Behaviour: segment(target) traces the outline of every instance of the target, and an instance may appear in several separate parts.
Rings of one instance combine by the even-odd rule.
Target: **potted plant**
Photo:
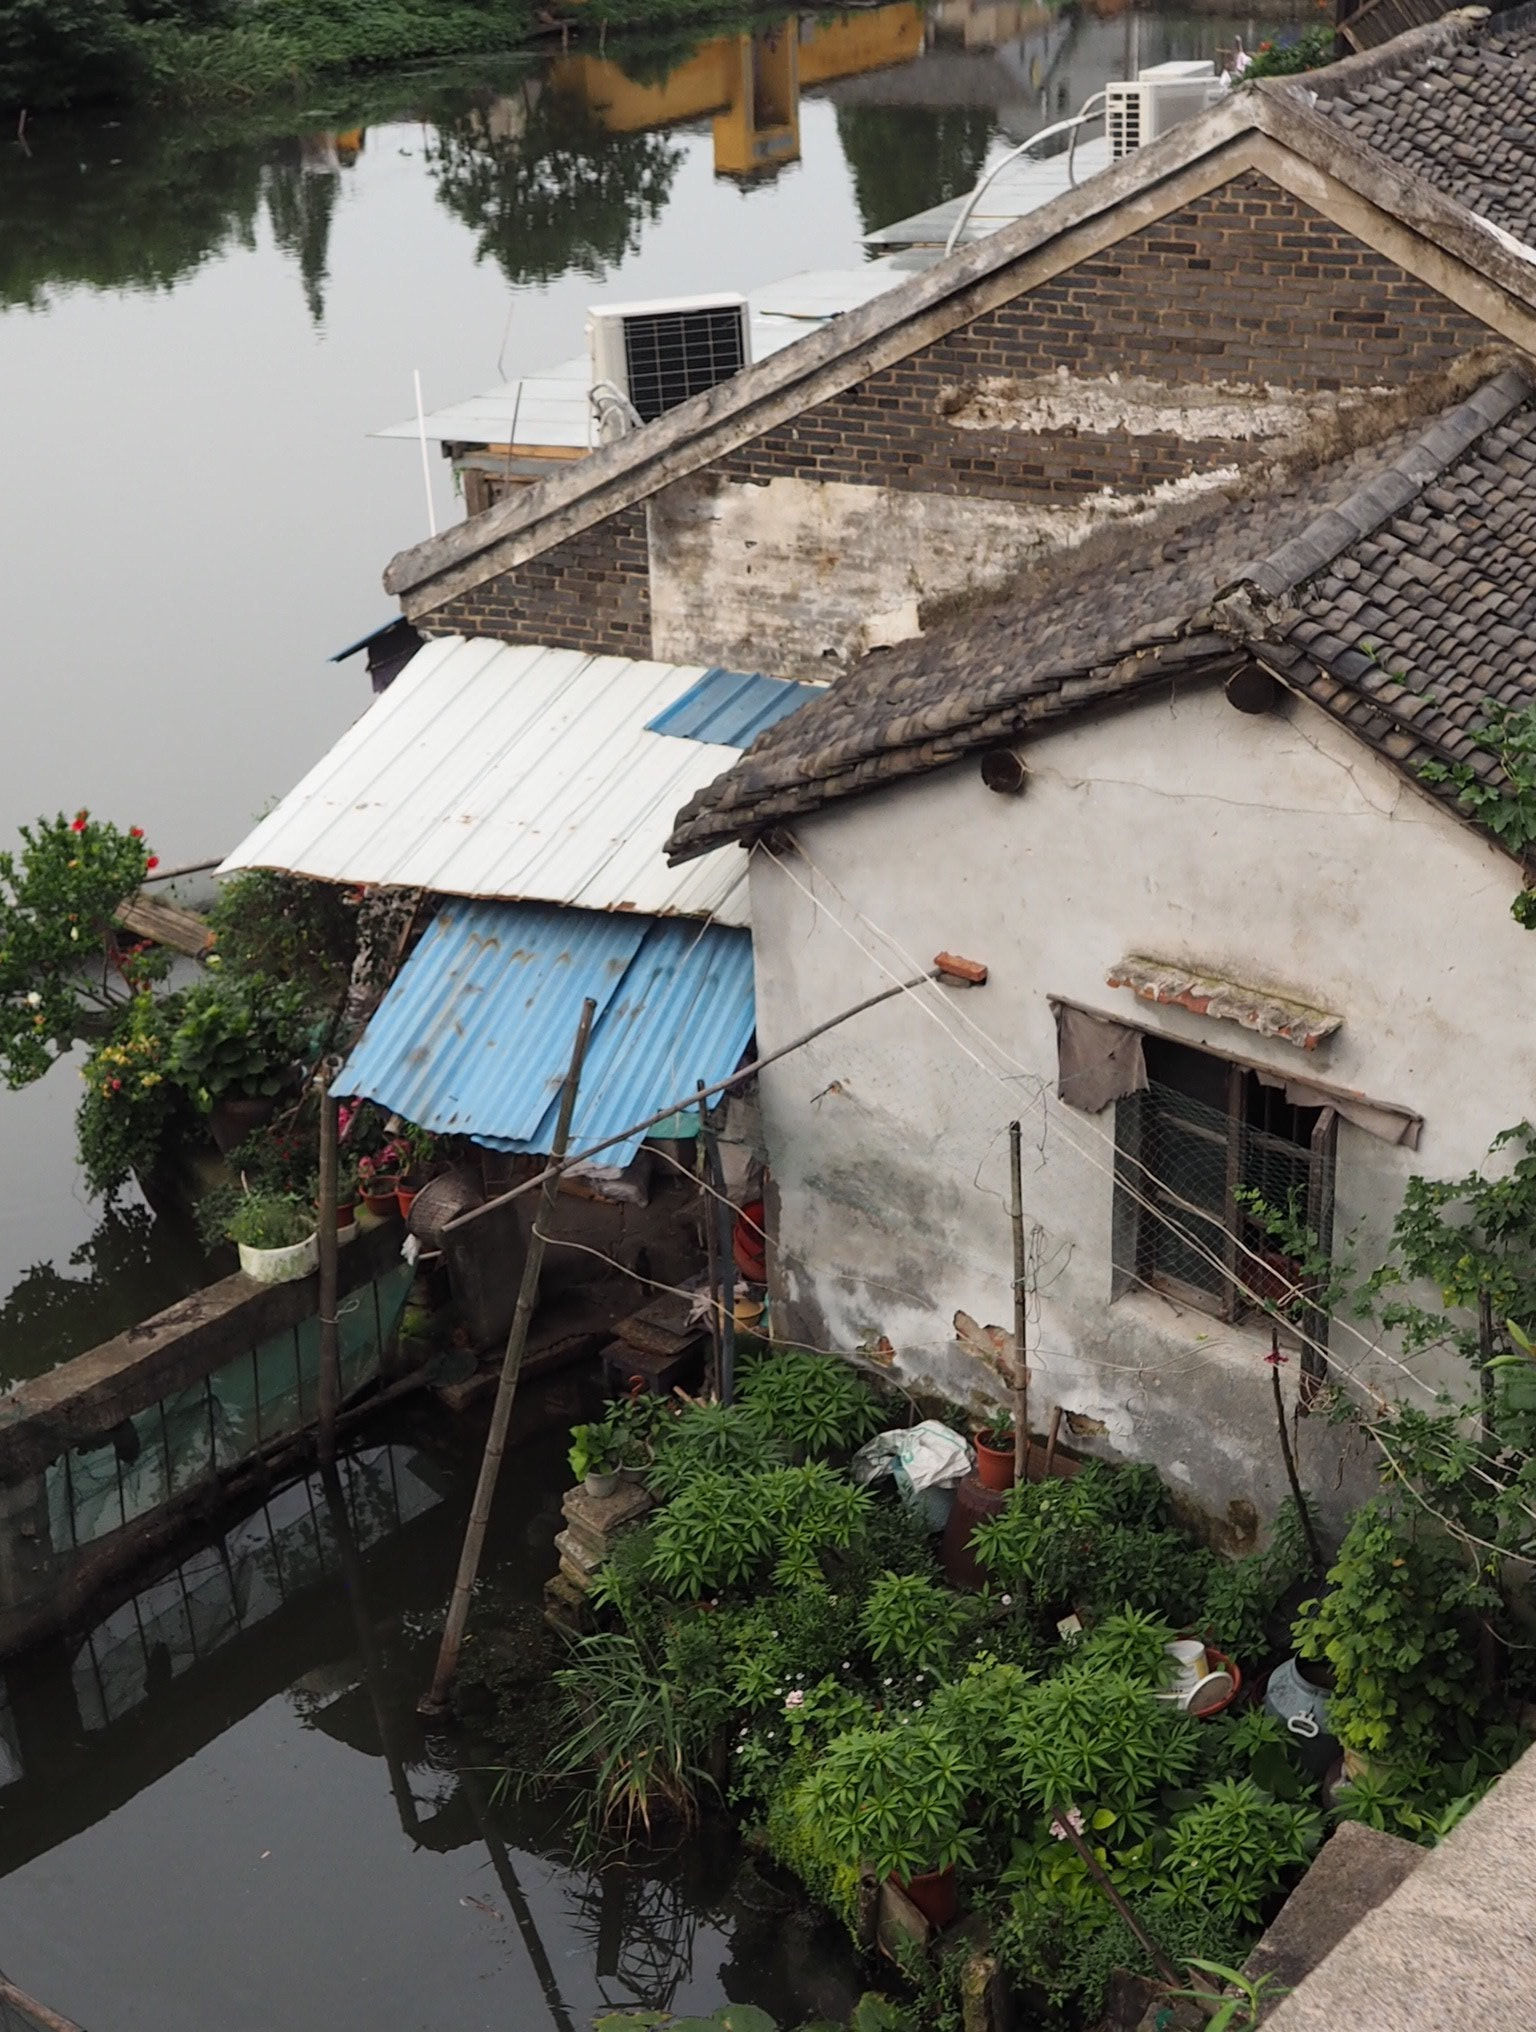
[[[210,1127],[220,1151],[226,1154],[272,1117],[282,1093],[294,1084],[295,1060],[303,1053],[311,1025],[304,1008],[302,990],[293,985],[269,981],[247,984],[205,982],[187,991],[168,1049],[168,1070],[210,1118]]]
[[[356,1208],[360,1190],[359,1161],[346,1156],[338,1157],[336,1189],[336,1227],[338,1235],[349,1238],[355,1226]]]
[[[403,1156],[401,1146],[393,1138],[383,1144],[379,1151],[361,1156],[357,1162],[358,1181],[364,1205],[370,1214],[380,1217],[393,1216],[399,1210],[397,1197],[401,1183]]]
[[[1000,1406],[994,1412],[989,1422],[974,1432],[974,1443],[977,1459],[977,1473],[983,1487],[998,1492],[1012,1488],[1015,1481],[1015,1439],[1012,1412]]]
[[[953,1922],[957,1909],[955,1865],[969,1861],[973,1836],[967,1824],[968,1806],[979,1776],[971,1748],[948,1722],[927,1717],[889,1727],[854,1730],[834,1739],[805,1783],[799,1801],[814,1839],[841,1863],[856,1869],[869,1865],[881,1879],[892,1881],[939,1931]]]
[[[318,1242],[313,1211],[298,1195],[259,1189],[244,1194],[228,1219],[226,1233],[238,1246],[241,1269],[258,1282],[273,1284],[300,1279],[314,1271],[318,1263]]]
[[[568,1457],[573,1472],[582,1483],[586,1493],[597,1500],[611,1497],[619,1487],[622,1441],[612,1426],[605,1421],[578,1424],[572,1428],[572,1442]]]
[[[438,1139],[428,1131],[407,1123],[394,1141],[401,1154],[401,1173],[397,1190],[397,1205],[401,1218],[408,1218],[418,1193],[431,1177],[438,1154]]]

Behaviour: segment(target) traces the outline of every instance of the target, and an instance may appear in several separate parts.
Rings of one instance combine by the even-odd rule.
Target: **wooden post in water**
[[[448,1711],[448,1696],[454,1680],[516,1394],[519,1377],[537,1297],[547,1232],[559,1186],[559,1165],[568,1148],[573,1112],[596,1005],[590,997],[584,1002],[568,1071],[562,1087],[550,1167],[540,1192],[490,1426],[431,1689],[418,1701],[418,1712],[429,1718],[442,1718]]]
[[[1009,1125],[1009,1134],[1014,1312],[1013,1415],[1015,1435],[1015,1479],[1020,1485],[1026,1481],[1029,1439],[1027,1347],[1027,1256],[1025,1243],[1022,1192],[1021,1123],[1017,1119]]]
[[[319,1325],[318,1456],[323,1465],[334,1460],[341,1389],[337,1313],[338,1265],[337,1207],[338,1163],[336,1102],[330,1091],[330,1071],[322,1064],[315,1081],[319,1102],[319,1185],[318,1189]]]

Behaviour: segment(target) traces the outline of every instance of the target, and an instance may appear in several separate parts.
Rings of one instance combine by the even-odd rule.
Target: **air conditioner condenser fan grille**
[[[733,306],[625,317],[623,327],[629,398],[642,420],[648,422],[737,373],[745,364],[741,310]]]

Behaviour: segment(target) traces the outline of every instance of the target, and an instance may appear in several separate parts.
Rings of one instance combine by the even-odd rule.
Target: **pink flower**
[[[805,1693],[801,1690],[797,1689],[787,1693],[785,1705],[787,1710],[794,1710],[804,1705],[805,1699]]]
[[[1081,1836],[1084,1831],[1084,1820],[1080,1809],[1072,1808],[1065,1816],[1059,1815],[1053,1816],[1051,1832],[1054,1839],[1063,1840],[1068,1838],[1068,1829]]]

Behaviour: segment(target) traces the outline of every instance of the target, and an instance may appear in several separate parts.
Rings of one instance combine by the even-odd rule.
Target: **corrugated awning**
[[[598,1003],[574,1119],[575,1147],[602,1141],[736,1069],[755,1027],[751,935],[735,928],[539,905],[450,901],[442,908],[382,1002],[334,1085],[338,1094],[363,1096],[436,1133],[465,1135],[497,1151],[547,1153],[552,1144],[558,1100],[584,998]],[[627,1164],[644,1139],[634,1135],[604,1154],[604,1163]]]
[[[824,694],[827,687],[714,667],[678,700],[649,722],[646,731],[741,749],[749,748],[757,735],[799,709],[801,705]]]

